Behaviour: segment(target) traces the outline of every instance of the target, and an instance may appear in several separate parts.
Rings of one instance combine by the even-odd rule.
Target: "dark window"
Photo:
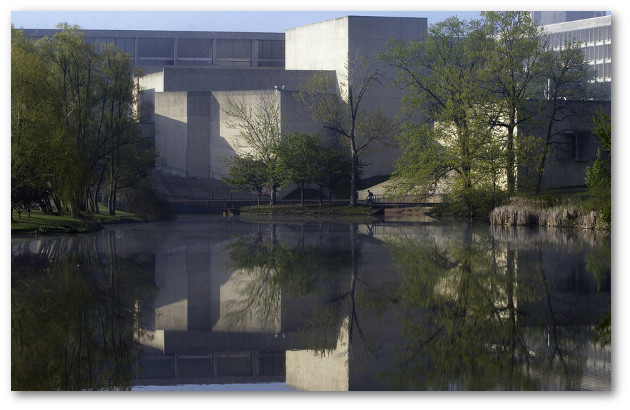
[[[251,66],[251,40],[236,40],[222,39],[217,41],[216,59],[215,64],[219,65],[238,66]]]
[[[173,58],[173,39],[171,38],[166,39],[140,38],[138,45],[138,54],[139,58],[149,58],[160,59]]]
[[[177,44],[177,65],[208,65],[212,63],[212,39],[178,39]]]
[[[141,65],[173,65],[173,53],[174,55],[173,44],[174,40],[170,38],[163,39],[159,38],[140,38],[138,41],[138,63]]]

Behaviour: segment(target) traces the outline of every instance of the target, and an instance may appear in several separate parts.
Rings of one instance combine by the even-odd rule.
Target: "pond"
[[[114,225],[94,234],[31,238],[12,237],[11,302],[12,348],[11,373],[12,390],[412,390],[611,390],[611,247],[610,236],[589,232],[496,228],[477,222],[428,223],[378,220],[358,223],[328,220],[254,219],[245,216],[183,215],[165,222]]]

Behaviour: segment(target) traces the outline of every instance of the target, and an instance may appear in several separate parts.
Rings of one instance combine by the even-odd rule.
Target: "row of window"
[[[586,47],[584,50],[586,60],[604,60],[612,58],[612,48],[610,44],[605,45],[590,47]]]
[[[284,63],[284,41],[280,40],[202,39],[181,38],[176,40],[172,38],[139,38],[137,46],[137,59],[139,65],[171,65],[175,62],[179,65],[212,65],[239,66],[265,66],[282,67]],[[86,37],[85,40],[99,44],[114,44],[123,52],[129,53],[134,61],[136,60],[135,38],[92,38]]]
[[[595,64],[594,67],[597,72],[597,78],[600,79],[609,79],[613,76],[611,74],[612,64],[610,63],[605,63],[603,64]]]
[[[551,47],[562,47],[565,43],[578,42],[585,44],[605,41],[608,42],[611,40],[611,26],[603,26],[599,27],[595,27],[552,34],[550,36]]]

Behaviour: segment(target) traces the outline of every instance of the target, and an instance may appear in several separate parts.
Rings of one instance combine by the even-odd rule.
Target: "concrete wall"
[[[202,178],[208,178],[211,167],[211,143],[212,139],[211,128],[211,114],[212,97],[210,92],[188,92],[187,101],[187,133],[186,156],[186,170],[188,176]]]
[[[162,93],[155,93],[155,112],[154,116],[155,124],[155,146],[158,153],[158,163],[163,164],[167,164],[172,171],[181,175],[185,175],[187,167],[188,121],[188,94],[185,92],[174,92]]]
[[[314,74],[314,71],[296,70],[284,70],[276,68],[263,69],[259,68],[164,68],[164,91],[226,91],[249,90],[273,90],[275,85],[281,88],[283,84],[287,90],[296,90],[301,83]]]
[[[572,113],[563,120],[554,123],[552,131],[552,145],[546,161],[543,179],[543,189],[563,187],[585,187],[586,168],[593,165],[593,160],[597,157],[598,139],[592,132],[594,125],[593,119],[599,112],[603,112],[610,116],[611,112],[611,102],[568,102],[566,112]],[[521,125],[518,130],[519,135],[535,135],[542,139],[546,133],[546,119],[544,114],[525,124]],[[536,168],[526,169],[520,168],[518,175],[520,188],[528,189],[535,185]]]
[[[364,109],[369,112],[379,108],[388,117],[394,119],[400,112],[403,92],[392,84],[394,77],[392,68],[383,63],[377,61],[378,54],[386,50],[388,42],[392,40],[407,41],[419,41],[425,39],[427,26],[427,18],[370,17],[349,16],[348,32],[351,72],[355,71],[360,72],[361,68],[356,58],[362,58],[372,62],[371,71],[377,69],[381,77],[379,82],[372,83],[368,92],[361,103]],[[363,171],[363,178],[367,178],[377,175],[389,175],[393,170],[393,163],[402,153],[393,140],[388,144],[375,142],[363,155],[362,160],[370,165]],[[420,122],[425,121],[423,117],[419,116],[414,120]]]
[[[348,83],[348,55],[372,58],[392,39],[405,40],[422,40],[426,32],[426,18],[387,18],[350,16],[290,29],[286,32],[286,69],[236,68],[185,68],[165,67],[162,72],[148,75],[141,80],[141,87],[155,91],[145,93],[147,101],[153,99],[155,103],[156,148],[160,156],[158,163],[164,165],[172,172],[188,176],[203,178],[219,178],[229,170],[225,159],[239,151],[237,139],[238,130],[227,128],[222,107],[227,97],[233,98],[242,93],[253,105],[262,93],[279,89],[283,132],[297,131],[320,132],[331,137],[331,133],[312,121],[311,115],[303,109],[293,94],[307,79],[320,70],[328,70],[337,77],[340,83]],[[378,68],[383,75],[381,84],[374,83],[361,104],[368,113],[380,107],[389,118],[394,118],[400,111],[401,90],[391,87],[393,75],[388,67],[382,65]],[[359,157],[367,165],[363,172],[363,178],[392,173],[394,160],[402,153],[391,140],[391,145],[375,143]],[[351,74],[358,71],[350,62]]]
[[[345,76],[348,58],[348,16],[316,23],[285,30],[285,69],[290,70],[336,70],[340,75]]]
[[[213,175],[219,176],[227,173],[229,169],[229,159],[237,154],[242,155],[251,151],[251,148],[247,146],[239,135],[242,130],[229,126],[228,122],[233,121],[224,111],[226,105],[228,100],[239,101],[252,108],[260,104],[261,99],[269,98],[279,104],[279,93],[272,90],[248,90],[246,91],[229,91],[225,92],[219,91],[212,93],[214,100],[215,106],[212,111],[211,127],[212,131],[210,146],[210,160],[211,166],[210,170]]]
[[[379,107],[388,118],[393,118],[400,113],[400,102],[403,94],[401,90],[392,86],[393,71],[384,64],[374,61],[375,56],[385,50],[389,40],[424,40],[428,21],[424,18],[395,18],[347,16],[340,18],[316,23],[287,30],[285,35],[286,43],[286,68],[292,70],[335,70],[342,92],[347,92],[346,84],[351,83],[361,83],[361,70],[356,58],[363,58],[373,62],[368,71],[378,69],[382,77],[380,83],[372,83],[371,88],[361,103],[364,111],[371,112]],[[373,176],[390,174],[393,170],[393,162],[402,154],[392,140],[390,144],[374,143],[369,149],[360,155],[360,159],[369,165],[364,169],[362,176],[366,178]],[[419,117],[418,121],[424,120]]]
[[[345,318],[338,336],[336,348],[322,353],[311,350],[286,350],[286,385],[290,388],[309,391],[349,391],[350,361],[348,346],[348,319]]]

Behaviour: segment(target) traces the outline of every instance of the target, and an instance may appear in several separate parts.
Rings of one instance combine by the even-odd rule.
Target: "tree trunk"
[[[351,147],[352,163],[351,172],[350,203],[350,207],[356,206],[357,200],[358,173],[358,155],[356,151],[356,144],[354,138],[351,138],[350,143],[351,141]]]
[[[61,201],[58,196],[57,196],[54,194],[52,194],[52,200],[55,207],[57,211],[57,213],[61,214],[63,211],[62,204],[61,206]]]
[[[508,131],[507,140],[506,161],[507,191],[509,196],[512,196],[516,191],[515,164],[514,139],[514,128],[509,126]]]
[[[116,207],[117,185],[117,179],[115,178],[110,184],[110,191],[108,201],[108,212],[110,216],[114,216],[115,215]]]

